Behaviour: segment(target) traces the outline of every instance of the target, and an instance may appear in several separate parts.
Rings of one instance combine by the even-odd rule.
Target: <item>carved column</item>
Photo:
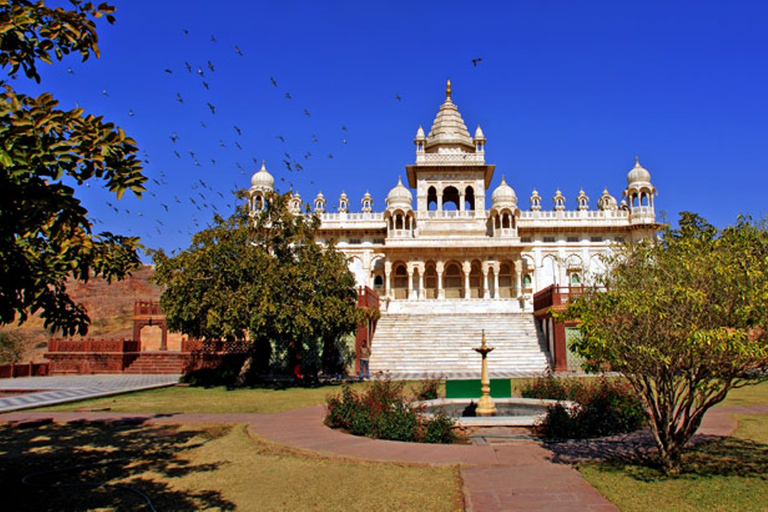
[[[391,279],[392,263],[389,261],[385,261],[384,268],[385,277],[384,281],[385,283],[385,287],[384,296],[390,298],[391,298],[390,294],[391,290]]]
[[[440,261],[436,262],[437,286],[437,299],[441,300],[445,299],[445,292],[443,286],[444,262]]]
[[[416,267],[419,273],[418,286],[418,299],[425,299],[425,275],[424,277],[425,270],[425,266],[423,262],[419,262]]]
[[[497,299],[500,297],[499,290],[499,274],[500,266],[497,261],[493,265],[494,275],[493,273],[494,281],[494,296],[493,298]]]
[[[489,265],[488,263],[484,263],[482,267],[483,273],[483,299],[490,299],[490,292],[488,283]]]
[[[415,299],[415,291],[413,287],[413,282],[414,266],[412,262],[407,263],[408,286],[407,289],[407,295],[406,295],[408,299]]]
[[[520,298],[522,295],[522,274],[523,270],[522,259],[518,258],[515,262],[515,279],[516,293],[516,297]]]
[[[464,299],[471,299],[470,280],[471,266],[471,262],[465,261],[462,266],[464,273]]]

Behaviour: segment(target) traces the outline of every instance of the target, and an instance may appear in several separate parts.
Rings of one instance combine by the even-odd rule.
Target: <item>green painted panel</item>
[[[581,371],[583,368],[584,358],[573,352],[570,349],[573,343],[581,340],[581,333],[578,328],[570,327],[565,327],[566,337],[566,346],[567,368],[568,371]]]
[[[481,384],[479,379],[473,380],[446,380],[446,398],[462,398],[479,399],[481,395]],[[490,393],[492,397],[503,398],[507,398],[511,397],[511,379],[490,379],[491,392]]]

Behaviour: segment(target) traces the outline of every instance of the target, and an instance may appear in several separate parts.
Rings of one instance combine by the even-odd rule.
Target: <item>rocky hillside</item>
[[[131,318],[133,314],[134,300],[159,300],[161,289],[149,281],[154,270],[152,266],[145,264],[130,277],[122,281],[108,284],[102,279],[92,279],[86,284],[71,281],[67,287],[72,298],[76,301],[84,303],[91,319],[91,326],[87,337],[110,338],[130,338],[132,334]],[[46,343],[50,335],[42,326],[42,320],[36,317],[29,320],[20,327],[13,325],[2,327],[0,331],[13,331],[22,335],[27,341],[28,349],[25,360],[43,361],[42,355],[45,351]]]

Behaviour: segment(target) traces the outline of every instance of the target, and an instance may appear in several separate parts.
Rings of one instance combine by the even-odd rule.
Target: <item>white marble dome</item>
[[[504,176],[502,176],[501,184],[496,188],[492,194],[492,208],[502,208],[504,207],[517,208],[517,197],[515,192],[506,182]]]
[[[636,161],[635,165],[629,172],[627,176],[627,181],[628,185],[635,183],[650,183],[650,179],[651,177],[649,171],[643,167],[639,163],[639,158],[636,157]]]
[[[264,161],[263,160],[261,169],[252,176],[251,181],[251,188],[254,189],[269,190],[273,190],[275,181],[273,176],[266,170]]]
[[[412,209],[412,194],[402,183],[401,178],[398,178],[398,183],[388,194],[386,200],[387,206],[388,208],[403,207],[408,209]]]

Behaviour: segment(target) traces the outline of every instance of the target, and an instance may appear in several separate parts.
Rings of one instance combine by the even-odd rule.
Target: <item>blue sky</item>
[[[435,2],[232,1],[216,3],[133,0],[117,2],[116,24],[99,23],[101,58],[82,63],[75,57],[43,68],[41,88],[21,78],[13,84],[24,92],[52,91],[66,109],[78,105],[121,126],[138,142],[149,181],[145,197],[116,199],[93,185],[80,194],[95,220],[95,229],[141,236],[145,246],[172,250],[189,246],[189,237],[211,220],[213,207],[227,215],[234,206],[233,188],[247,188],[262,159],[282,192],[293,186],[309,202],[322,190],[331,207],[345,190],[356,212],[366,189],[372,193],[375,210],[382,210],[387,192],[416,158],[412,141],[419,124],[428,130],[443,99],[447,77],[453,82],[453,97],[471,133],[480,123],[487,138],[486,161],[497,165],[491,191],[504,175],[526,210],[532,189],[537,188],[547,206],[558,187],[572,209],[580,187],[586,191],[593,209],[604,186],[619,199],[637,154],[659,192],[655,205],[673,221],[682,210],[695,211],[722,228],[742,213],[765,215],[766,145],[768,138],[768,5],[761,2],[608,2],[541,1]]]

